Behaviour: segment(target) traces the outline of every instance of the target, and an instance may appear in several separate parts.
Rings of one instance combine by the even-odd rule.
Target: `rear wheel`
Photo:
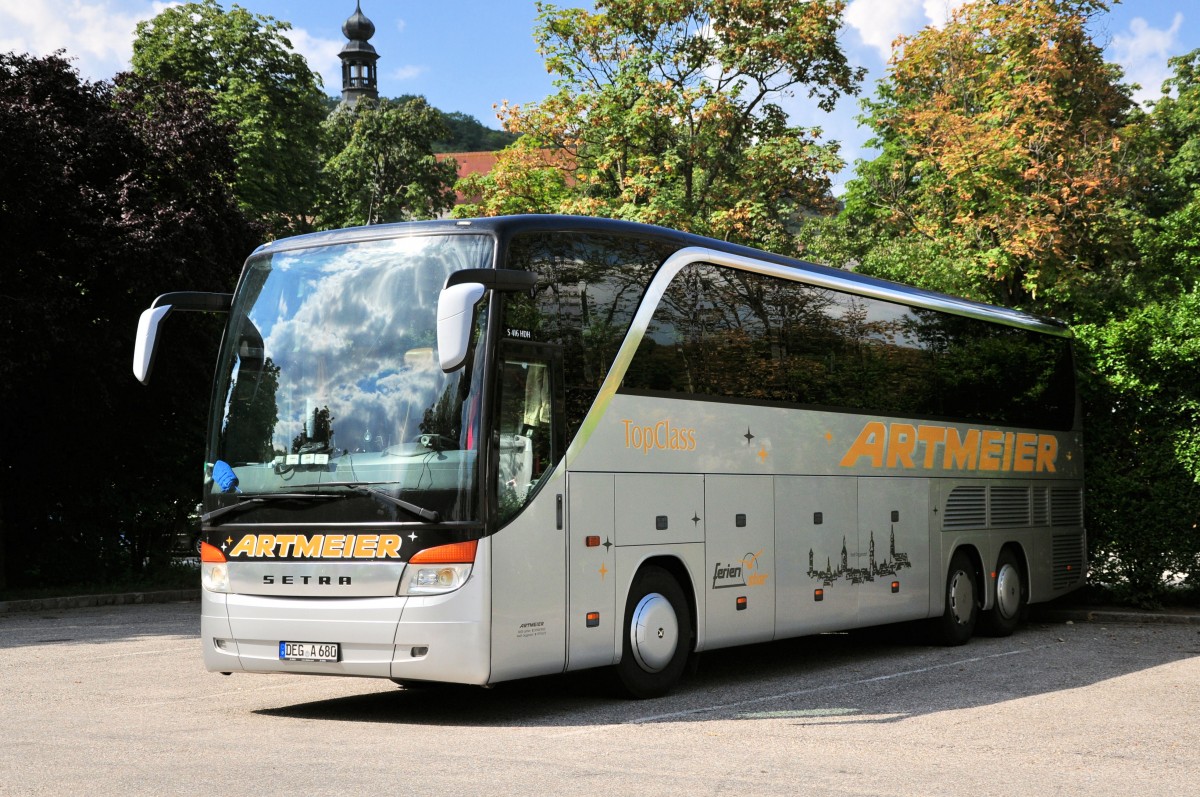
[[[988,635],[1001,637],[1011,635],[1022,619],[1028,599],[1027,590],[1017,558],[1011,549],[1005,549],[999,556],[996,567],[996,594],[994,607],[981,615],[981,630]]]
[[[690,609],[683,591],[673,576],[661,568],[649,565],[639,573],[630,591],[624,616],[622,656],[616,670],[621,687],[629,696],[640,699],[658,697],[667,693],[680,679],[687,663],[692,638]]]
[[[952,557],[948,571],[945,592],[945,607],[943,615],[935,621],[934,627],[936,636],[941,643],[950,646],[957,646],[967,643],[973,634],[979,614],[979,605],[978,598],[981,593],[979,588],[977,572],[969,556],[961,550]]]

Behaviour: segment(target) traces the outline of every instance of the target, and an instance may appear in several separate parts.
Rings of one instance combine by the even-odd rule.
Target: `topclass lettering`
[[[1058,454],[1058,439],[1053,435],[970,428],[962,431],[953,427],[872,421],[866,423],[840,462],[842,467],[854,467],[864,460],[871,468],[908,468],[1029,473],[1038,472],[1055,473]]]
[[[626,448],[641,449],[646,456],[653,450],[692,451],[696,449],[695,429],[676,426],[666,420],[659,421],[653,425],[635,425],[631,419],[621,419],[624,430],[624,443]]]

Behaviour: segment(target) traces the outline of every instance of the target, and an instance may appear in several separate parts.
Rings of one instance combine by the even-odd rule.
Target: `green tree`
[[[456,166],[452,159],[440,161],[433,154],[432,143],[447,135],[443,115],[420,98],[398,104],[387,100],[376,102],[361,100],[352,107],[344,106],[335,111],[323,125],[326,156],[322,170],[323,184],[322,197],[317,216],[317,227],[323,229],[434,217],[453,207]]]
[[[850,67],[836,41],[844,3],[838,0],[683,0],[599,0],[595,12],[540,3],[536,38],[559,92],[534,105],[502,107],[506,130],[526,135],[520,147],[504,151],[500,161],[527,159],[534,150],[547,152],[542,164],[563,170],[566,193],[548,209],[656,223],[786,251],[793,247],[789,227],[798,213],[831,208],[830,175],[841,166],[835,145],[819,144],[819,131],[791,126],[778,102],[800,88],[828,110],[842,94],[855,92],[862,73]],[[540,184],[529,191],[509,182],[477,182],[474,187],[483,191],[478,207],[463,209],[463,213],[516,209],[498,193],[547,199],[544,170],[530,173]],[[508,169],[507,178],[517,178],[516,169]]]
[[[1130,601],[1153,605],[1165,592],[1164,573],[1189,575],[1188,584],[1200,588],[1200,365],[1200,285],[1175,298],[1128,311],[1105,323],[1080,325],[1075,330],[1085,354],[1085,429],[1088,445],[1088,525],[1095,581],[1117,585]]]
[[[866,102],[863,120],[873,129],[880,156],[859,166],[857,178],[847,186],[845,227],[858,236],[857,255],[865,270],[1003,304],[1055,312],[1074,311],[1099,287],[1116,278],[1133,253],[1129,199],[1136,185],[1134,156],[1126,128],[1134,106],[1115,66],[1105,63],[1102,50],[1088,34],[1088,20],[1108,9],[1104,0],[990,0],[962,5],[943,29],[928,28],[897,43],[897,54],[873,101]]]
[[[449,153],[499,150],[514,142],[519,136],[508,132],[487,127],[474,117],[462,112],[447,112],[439,110],[447,127],[447,136],[434,142],[433,151],[439,153]],[[413,100],[428,101],[423,96],[406,94],[392,99],[392,103],[400,105]]]
[[[1153,603],[1164,593],[1163,573],[1188,574],[1188,584],[1200,586],[1200,369],[1200,74],[1200,50],[1170,60],[1173,71],[1152,111],[1132,126],[1153,158],[1145,160],[1149,178],[1140,203],[1144,216],[1134,236],[1139,255],[1138,268],[1131,270],[1123,283],[1123,303],[1110,307],[1107,319],[1076,328],[1086,354],[1089,454],[1089,528],[1096,553],[1093,560],[1101,578],[1122,586],[1135,602]]]
[[[570,166],[558,156],[559,163],[555,162],[555,151],[539,147],[533,138],[527,136],[519,139],[501,153],[492,169],[486,174],[467,175],[457,183],[456,188],[468,200],[454,209],[454,215],[461,218],[529,213],[554,213],[571,201]]]
[[[216,119],[236,125],[233,141],[236,154],[235,192],[240,206],[252,218],[263,221],[276,234],[307,230],[307,218],[316,199],[320,124],[327,114],[320,79],[293,48],[287,36],[290,24],[254,14],[235,4],[226,12],[216,0],[201,0],[167,8],[151,20],[138,23],[131,64],[135,73],[211,92]]]
[[[128,576],[163,561],[168,536],[184,529],[200,485],[195,452],[202,449],[211,365],[194,352],[215,349],[220,336],[216,321],[186,313],[159,353],[155,384],[146,389],[130,376],[129,366],[137,315],[159,294],[171,289],[231,290],[243,260],[262,234],[242,217],[227,188],[234,166],[228,126],[212,121],[209,96],[180,86],[121,75],[114,84],[83,82],[65,58],[5,54],[0,57],[0,234],[5,242],[3,294],[6,311],[0,315],[0,406],[0,435],[6,444],[0,467],[0,528],[7,530],[5,568],[11,587],[97,582]]]
[[[435,152],[455,152],[496,151],[509,145],[519,137],[506,131],[492,129],[485,126],[474,117],[461,112],[442,112],[449,132],[448,140],[436,142],[434,148]]]

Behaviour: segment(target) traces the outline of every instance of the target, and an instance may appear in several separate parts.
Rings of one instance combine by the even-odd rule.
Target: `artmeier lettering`
[[[694,451],[696,447],[695,429],[676,426],[664,419],[652,425],[635,425],[631,419],[622,419],[624,430],[624,443],[626,448],[641,449],[647,456],[652,450],[687,451]]]
[[[934,469],[1026,473],[1056,471],[1059,442],[1055,435],[972,428],[961,430],[953,427],[872,421],[865,425],[840,462],[842,467],[855,467],[863,462],[873,468]]]
[[[242,556],[258,558],[312,558],[399,559],[403,538],[396,534],[324,534],[308,535],[286,534],[251,534],[243,537],[226,555],[231,558]]]

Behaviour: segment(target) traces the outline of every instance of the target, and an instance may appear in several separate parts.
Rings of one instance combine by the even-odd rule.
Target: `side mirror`
[[[450,275],[439,297],[437,312],[437,336],[439,364],[443,371],[449,373],[461,367],[465,361],[470,343],[470,335],[474,319],[473,309],[488,288],[504,292],[520,292],[535,289],[537,280],[536,272],[502,269],[465,269]]]
[[[228,312],[232,301],[232,294],[192,292],[178,292],[160,295],[140,316],[135,341],[133,361],[133,374],[143,384],[147,384],[153,367],[157,348],[158,330],[161,323],[174,310],[214,312]]]
[[[437,312],[437,339],[439,363],[443,371],[449,373],[461,367],[466,360],[474,314],[473,309],[486,290],[483,284],[470,282],[444,287],[439,297]]]

